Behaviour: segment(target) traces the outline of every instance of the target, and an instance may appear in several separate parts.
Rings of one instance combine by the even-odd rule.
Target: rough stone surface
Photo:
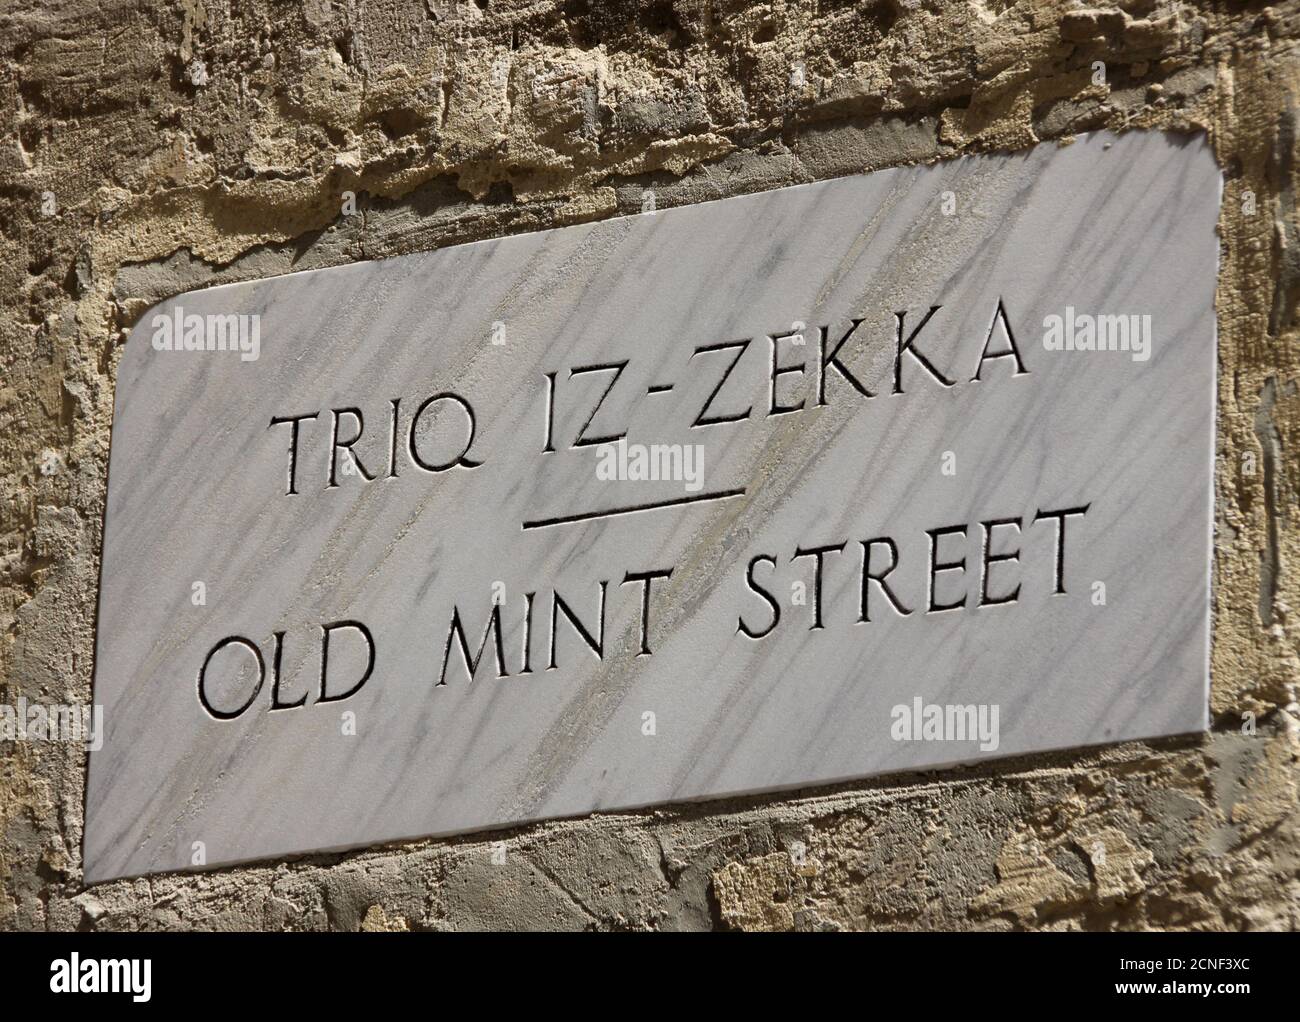
[[[0,701],[84,702],[89,695],[113,380],[125,332],[150,304],[189,288],[633,212],[651,187],[661,207],[968,152],[1013,150],[1099,127],[1205,128],[1225,177],[1218,307],[1220,361],[1211,733],[801,794],[536,825],[487,840],[448,840],[215,873],[81,886],[82,748],[29,741],[0,749],[0,926],[8,928],[848,928],[1300,928],[1296,626],[1300,417],[1296,304],[1300,294],[1300,219],[1296,215],[1300,6],[1135,0],[1087,10],[1065,2],[619,3],[420,0],[273,5],[15,0],[0,16],[0,304]]]

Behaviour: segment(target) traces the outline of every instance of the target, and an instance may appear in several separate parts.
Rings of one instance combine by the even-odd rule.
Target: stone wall
[[[1300,928],[1296,578],[1300,427],[1298,380],[1300,5],[1132,0],[1096,9],[1050,0],[813,0],[751,4],[719,0],[317,0],[295,5],[258,0],[9,0],[0,16],[0,357],[0,703],[89,701],[114,373],[128,329],[151,303],[188,289],[636,212],[650,187],[659,208],[963,153],[1014,150],[1101,127],[1206,130],[1225,174],[1218,295],[1219,393],[1211,733],[1201,736],[1002,761],[978,768],[887,778],[830,789],[533,825],[490,837],[432,841],[270,865],[82,886],[80,851],[85,752],[76,746],[27,741],[0,745],[0,928],[1208,928]]]

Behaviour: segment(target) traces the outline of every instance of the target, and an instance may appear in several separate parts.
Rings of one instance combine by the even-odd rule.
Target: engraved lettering
[[[557,669],[556,651],[557,615],[561,610],[574,630],[592,651],[599,661],[603,659],[606,596],[608,581],[604,580],[600,584],[599,622],[596,636],[592,635],[558,593],[553,590],[550,623],[550,652],[547,670]]]
[[[709,395],[699,413],[692,424],[692,428],[739,421],[749,418],[753,406],[747,407],[744,412],[718,415],[705,418],[715,399],[750,344],[750,339],[729,342],[723,342],[697,347],[691,355],[692,361],[696,355],[719,351],[737,350],[736,354]]]
[[[895,611],[902,616],[908,616],[911,612],[898,599],[889,586],[886,580],[898,565],[898,549],[893,539],[887,536],[862,541],[862,565],[859,622],[869,622],[869,583],[875,581]],[[877,574],[871,571],[871,549],[878,544],[884,544],[889,551],[890,561],[888,567]]]
[[[472,681],[487,647],[489,637],[493,637],[498,679],[509,676],[505,663],[501,623],[501,605],[494,603],[477,652],[471,656],[468,643],[458,606],[454,606],[452,619],[445,644],[440,679],[435,687],[445,687],[448,663],[450,658],[453,638],[457,640],[469,679]]]
[[[845,543],[832,544],[809,548],[797,547],[795,553],[791,558],[792,562],[804,557],[813,557],[815,565],[814,570],[813,603],[812,614],[813,622],[809,630],[818,630],[824,627],[822,619],[822,596],[823,558],[825,554],[839,552],[843,550]]]
[[[917,327],[904,339],[903,334],[905,327],[905,312],[896,312],[897,330],[897,347],[894,365],[894,377],[893,394],[904,394],[902,384],[902,360],[904,353],[908,354],[945,388],[954,387],[955,381],[949,379],[936,369],[933,365],[914,345],[916,338],[941,306],[937,305],[931,307]]]
[[[260,692],[265,679],[265,663],[260,649],[250,640],[241,636],[236,635],[224,638],[215,644],[207,654],[199,671],[197,680],[199,701],[204,709],[214,718],[220,720],[232,720],[237,718],[251,706]],[[256,686],[246,700],[236,709],[228,711],[220,710],[210,701],[206,689],[206,676],[210,664],[216,654],[229,646],[240,646],[248,650],[255,659],[258,673]]]
[[[959,601],[943,604],[936,602],[936,582],[938,574],[948,571],[965,571],[965,555],[958,561],[941,563],[937,559],[939,542],[944,536],[955,535],[966,536],[966,525],[955,526],[926,530],[929,537],[929,568],[927,592],[928,613],[933,613],[962,608],[967,604],[965,591]]]
[[[1018,561],[1019,549],[994,555],[991,551],[993,531],[1000,527],[1013,528],[1019,533],[1021,529],[1021,518],[994,519],[981,522],[983,533],[980,606],[986,606],[1013,603],[1018,600],[1021,588],[1019,582],[1009,594],[1001,597],[990,597],[989,592],[990,566],[995,563],[1007,561]]]
[[[838,358],[840,351],[864,320],[860,319],[850,319],[851,326],[828,353],[827,348],[829,329],[826,325],[819,328],[819,336],[820,366],[818,380],[818,406],[827,405],[826,393],[827,369],[833,369],[863,397],[870,398],[874,396],[848,369]]]
[[[374,670],[376,655],[375,644],[371,632],[363,623],[353,620],[344,620],[322,626],[320,688],[320,693],[317,704],[342,701],[356,694],[370,678]],[[349,629],[360,633],[367,645],[367,665],[361,677],[345,692],[332,696],[327,693],[329,653],[331,636],[334,632],[343,629]]]
[[[757,564],[766,563],[772,567],[776,568],[776,558],[766,555],[760,554],[754,556],[749,563],[746,574],[746,582],[750,589],[765,600],[771,610],[772,620],[768,627],[757,632],[751,629],[742,615],[739,619],[737,631],[756,641],[768,635],[780,621],[781,611],[780,605],[770,592],[762,587],[754,578],[754,570]]]
[[[297,416],[272,417],[269,425],[286,424],[291,425],[287,475],[288,483],[286,495],[298,494],[296,487],[296,473],[298,457],[298,446],[300,423],[305,420],[314,420],[320,413],[308,413]]]
[[[614,443],[626,437],[626,432],[597,437],[586,437],[586,432],[628,364],[628,360],[624,361],[570,369],[570,378],[588,373],[613,371],[613,374],[596,404],[582,426],[572,446],[574,448]],[[548,434],[548,445],[551,440]]]
[[[802,398],[797,405],[779,404],[777,393],[779,377],[786,375],[796,375],[803,376],[805,367],[804,362],[783,366],[779,365],[779,348],[781,340],[788,340],[795,335],[786,334],[782,335],[769,335],[771,354],[769,405],[768,416],[775,416],[800,411],[804,408],[805,403]]]
[[[442,392],[427,398],[417,409],[410,423],[408,437],[408,448],[410,457],[414,464],[427,472],[436,473],[459,467],[470,469],[479,467],[483,462],[469,459],[468,454],[474,442],[476,427],[476,418],[472,407],[466,400],[455,394],[448,392]],[[423,460],[418,450],[416,434],[419,423],[426,410],[435,404],[442,401],[453,402],[465,412],[468,422],[468,431],[465,443],[459,454],[442,463],[430,463]]]
[[[654,579],[666,579],[672,576],[672,569],[653,570],[641,572],[628,572],[620,585],[625,585],[631,582],[642,582],[641,611],[640,648],[637,656],[647,656],[652,654],[649,645],[651,588]]]
[[[373,480],[374,476],[368,472],[352,447],[360,438],[364,430],[364,421],[361,411],[356,408],[332,409],[331,445],[330,466],[327,488],[334,488],[338,486],[336,475],[338,463],[338,450],[345,450],[362,476],[368,481]],[[350,439],[342,442],[339,438],[339,424],[341,415],[348,415],[355,419],[356,431]]]
[[[971,382],[979,382],[985,361],[994,361],[1009,357],[1014,358],[1016,369],[1012,376],[1026,375],[1028,371],[1024,365],[1010,325],[1002,298],[1000,297],[990,325],[983,350]],[[990,354],[994,331],[1000,318],[1008,342],[1008,349]]]
[[[1046,519],[1055,519],[1057,523],[1055,571],[1055,594],[1065,594],[1064,577],[1065,565],[1066,521],[1068,517],[1085,515],[1091,503],[1080,506],[1056,511],[1046,511],[1040,510],[1035,514],[1034,523]]]

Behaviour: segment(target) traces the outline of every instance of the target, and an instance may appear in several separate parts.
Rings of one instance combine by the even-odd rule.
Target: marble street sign
[[[1204,729],[1207,703],[1219,171],[1202,136],[1092,133],[1068,145],[903,168],[418,254],[197,291],[162,303],[135,325],[118,368],[93,689],[104,722],[89,764],[84,870],[89,881],[364,845],[656,803],[818,785],[875,774]]]

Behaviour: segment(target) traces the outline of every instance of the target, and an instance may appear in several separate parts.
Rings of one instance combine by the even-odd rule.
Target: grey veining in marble
[[[814,785],[886,772],[1205,728],[1215,364],[1214,298],[1221,177],[1201,137],[1137,133],[1085,135],[1071,145],[887,171],[433,252],[193,292],[152,309],[132,332],[118,374],[93,691],[105,719],[104,746],[90,755],[84,859],[89,880],[274,857],[678,800]],[[621,452],[594,442],[623,434],[624,477],[649,445],[676,446],[681,479],[608,478]],[[207,331],[222,316],[245,316],[244,350],[184,350],[187,321]],[[1122,315],[1128,350],[1056,350],[1048,345],[1119,329]],[[471,678],[451,622],[460,621],[472,658],[494,617],[499,621]],[[941,710],[935,732],[925,707],[971,707],[972,733],[952,730],[966,717]],[[180,350],[167,350],[166,322],[181,325]]]

